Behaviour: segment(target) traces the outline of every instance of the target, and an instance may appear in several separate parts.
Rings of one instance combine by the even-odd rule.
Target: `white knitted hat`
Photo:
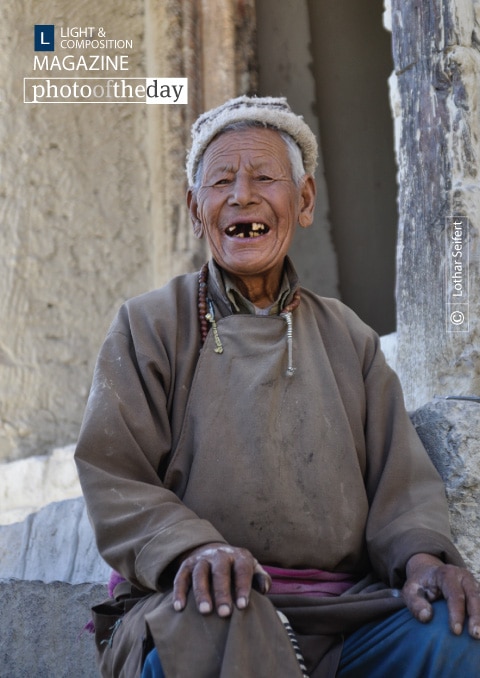
[[[318,147],[316,139],[313,133],[302,117],[293,113],[287,102],[286,98],[241,96],[230,100],[220,106],[200,115],[191,128],[192,145],[187,157],[187,173],[189,184],[193,185],[198,165],[203,154],[210,142],[226,127],[233,123],[244,121],[256,121],[285,132],[291,136],[301,149],[305,171],[310,174],[314,173],[317,162]]]

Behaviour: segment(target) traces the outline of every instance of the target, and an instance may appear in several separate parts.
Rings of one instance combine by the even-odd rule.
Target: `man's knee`
[[[424,624],[416,620],[406,608],[377,623],[370,624],[354,633],[346,641],[340,664],[338,675],[344,678],[360,675],[367,675],[373,678],[382,678],[387,675],[391,678],[403,678],[407,675],[411,678],[458,678],[473,678],[477,676],[480,663],[480,641],[474,639],[469,635],[466,626],[460,636],[455,636],[449,628],[448,609],[446,601],[442,600],[433,604],[434,615],[431,621]]]

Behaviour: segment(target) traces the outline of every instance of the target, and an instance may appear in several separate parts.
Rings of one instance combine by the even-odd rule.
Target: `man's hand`
[[[416,554],[409,559],[406,569],[407,580],[402,590],[403,596],[407,606],[415,618],[422,622],[429,622],[434,612],[430,603],[443,597],[448,604],[450,628],[454,634],[459,635],[462,631],[467,616],[469,633],[473,638],[480,639],[480,586],[471,573],[463,568],[451,565],[447,565],[437,558],[426,554]]]
[[[270,577],[248,550],[229,546],[222,543],[212,543],[197,548],[190,553],[183,561],[174,580],[173,597],[174,610],[180,611],[185,608],[188,591],[192,587],[197,607],[200,613],[209,614],[215,606],[217,614],[221,617],[228,617],[232,612],[233,607],[232,594],[237,608],[244,609],[248,605],[253,581],[255,578],[255,587],[262,593],[267,593],[271,584]]]

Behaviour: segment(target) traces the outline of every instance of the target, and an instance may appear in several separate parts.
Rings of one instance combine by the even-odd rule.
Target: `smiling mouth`
[[[225,231],[226,235],[230,237],[241,238],[255,238],[267,234],[269,230],[268,226],[262,223],[256,222],[244,223],[233,224],[227,227]]]

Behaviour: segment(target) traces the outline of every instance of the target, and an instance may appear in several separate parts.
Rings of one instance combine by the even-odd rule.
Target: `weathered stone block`
[[[2,623],[0,627],[0,674],[12,678],[25,678],[33,676],[37,678],[93,678],[98,675],[95,659],[95,644],[92,636],[83,629],[90,618],[90,607],[105,597],[105,588],[97,584],[72,585],[64,582],[45,583],[34,581],[0,581],[0,597],[2,613]]]
[[[47,582],[60,581],[76,584],[88,582],[106,583],[111,570],[98,554],[92,529],[89,522],[83,498],[79,498],[50,504],[38,512],[31,515],[23,522],[0,527],[0,579],[14,578]]]
[[[452,533],[457,547],[476,576],[480,577],[480,476],[480,403],[466,400],[448,400],[438,398],[428,403],[414,412],[410,417],[429,455],[444,481],[450,509]]]

